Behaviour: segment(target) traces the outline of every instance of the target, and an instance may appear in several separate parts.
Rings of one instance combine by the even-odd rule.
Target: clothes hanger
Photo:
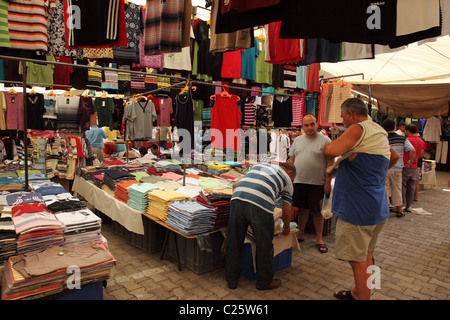
[[[63,95],[66,97],[73,97],[73,95],[70,88],[68,88],[66,93]]]
[[[17,93],[14,88],[15,86],[13,83],[12,86],[10,90],[9,89],[8,93],[13,94],[17,94]]]
[[[36,91],[34,89],[34,85],[29,93],[31,95],[36,95]]]
[[[53,91],[53,87],[50,87],[51,90],[48,94],[48,96],[56,96],[54,92]]]

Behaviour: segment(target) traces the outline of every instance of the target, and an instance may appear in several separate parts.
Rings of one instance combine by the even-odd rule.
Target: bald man
[[[313,114],[308,114],[303,117],[302,127],[304,134],[296,138],[291,147],[289,154],[289,161],[295,165],[297,174],[294,180],[294,189],[293,202],[295,207],[299,208],[298,219],[298,226],[299,230],[297,237],[299,241],[304,240],[304,231],[310,214],[312,215],[316,236],[316,245],[320,253],[327,253],[328,249],[322,238],[324,219],[321,214],[321,209],[320,202],[323,198],[325,194],[330,194],[331,190],[331,177],[326,175],[326,168],[332,164],[333,160],[326,160],[322,152],[325,145],[331,142],[328,137],[318,132],[318,128],[316,119]]]

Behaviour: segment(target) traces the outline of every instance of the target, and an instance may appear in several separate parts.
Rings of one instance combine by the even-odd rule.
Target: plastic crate
[[[152,220],[145,216],[142,216],[143,225],[144,229],[144,235],[134,233],[128,230],[117,222],[112,220],[112,231],[116,234],[126,239],[128,243],[138,248],[150,253],[155,253],[161,251],[163,244],[165,232],[165,228]]]
[[[176,239],[178,247],[180,264],[197,274],[201,274],[221,268],[225,266],[225,257],[222,248],[224,238],[221,232],[216,232],[209,235],[210,237],[211,251],[202,250],[199,245],[196,238],[186,238],[176,233]],[[176,253],[173,235],[170,235],[166,251],[166,255],[176,262]]]
[[[240,270],[242,275],[246,278],[250,280],[256,279],[257,277],[253,263],[253,258],[251,244],[245,243],[241,253],[240,262]],[[292,256],[292,247],[283,251],[274,257],[272,263],[273,271],[276,272],[287,268],[291,266]]]

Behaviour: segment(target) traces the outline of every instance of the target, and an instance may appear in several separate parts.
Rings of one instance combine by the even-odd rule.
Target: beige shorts
[[[403,202],[402,193],[402,172],[397,172],[390,170],[388,170],[386,178],[386,192],[388,199],[388,203],[389,201],[389,196],[391,199],[390,204],[395,207],[402,206]]]
[[[336,225],[336,231],[335,235],[336,243],[336,258],[343,260],[360,262],[362,261],[366,261],[367,253],[374,250],[379,234],[386,223],[387,219],[384,221],[376,225],[362,226],[355,225],[338,218]]]

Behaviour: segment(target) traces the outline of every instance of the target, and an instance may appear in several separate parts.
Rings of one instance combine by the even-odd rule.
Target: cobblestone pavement
[[[307,234],[306,239],[301,245],[301,251],[293,251],[291,266],[274,274],[282,280],[282,286],[274,290],[260,291],[255,288],[255,281],[241,277],[235,290],[228,289],[224,275],[225,271],[224,267],[198,275],[184,266],[180,272],[174,259],[161,260],[159,253],[150,254],[130,244],[122,237],[112,232],[111,223],[105,223],[102,228],[103,234],[107,240],[111,252],[117,260],[117,264],[104,292],[104,300],[291,300],[335,300],[332,292],[344,289],[351,289],[354,283],[352,273],[348,263],[336,259],[334,255],[335,249],[334,235],[324,236],[330,251],[326,254],[319,253],[315,246],[314,234]],[[413,204],[413,208],[422,208],[432,215],[425,215],[407,213],[405,217],[400,219],[392,215],[380,236],[374,256],[381,271],[380,289],[373,289],[372,300],[448,300],[450,296],[450,193],[447,184],[449,173],[436,171],[437,185],[432,189],[422,190],[419,194],[419,201]]]

